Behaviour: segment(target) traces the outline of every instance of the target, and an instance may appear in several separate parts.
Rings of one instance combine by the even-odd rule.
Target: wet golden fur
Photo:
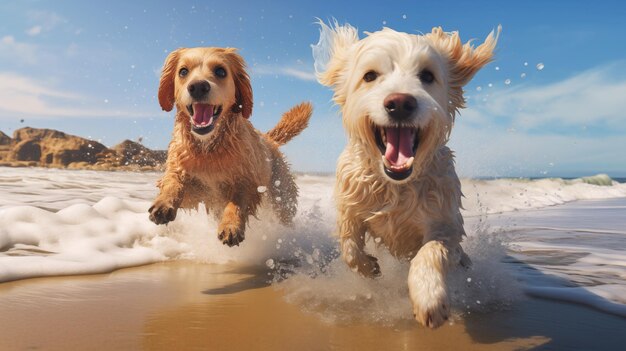
[[[256,131],[248,119],[252,112],[252,91],[243,60],[234,49],[214,48],[181,48],[171,53],[166,60],[161,77],[158,96],[163,110],[169,111],[176,107],[177,111],[172,139],[169,146],[165,173],[158,183],[160,192],[150,210],[150,218],[159,225],[175,219],[178,208],[192,209],[202,202],[219,220],[218,237],[225,245],[238,245],[243,239],[248,216],[255,215],[264,197],[268,198],[277,216],[282,223],[289,224],[296,213],[297,201],[297,188],[287,163],[278,148],[300,132],[307,126],[312,110],[310,103],[300,104],[284,114],[279,124],[266,134]],[[196,135],[191,128],[191,117],[186,106],[193,102],[187,91],[188,84],[199,79],[209,81],[211,89],[207,99],[208,103],[223,106],[223,110],[215,123],[214,129],[207,135]],[[215,77],[214,70],[218,65],[227,71],[226,78]],[[190,72],[183,78],[178,73],[182,66]],[[259,187],[266,187],[266,192],[258,191]]]
[[[348,143],[337,163],[337,179],[335,192],[338,212],[338,232],[343,260],[352,268],[368,278],[380,274],[376,258],[366,253],[364,248],[367,237],[375,238],[398,258],[411,260],[408,282],[414,313],[418,322],[429,327],[437,327],[447,319],[449,312],[445,278],[448,269],[470,261],[460,245],[464,232],[461,213],[461,187],[454,168],[453,152],[446,146],[457,110],[464,108],[463,87],[481,67],[491,61],[497,38],[492,32],[479,47],[461,43],[458,33],[446,33],[440,28],[434,28],[431,33],[421,36],[397,32],[387,28],[359,40],[357,30],[349,25],[329,27],[321,23],[320,45],[327,45],[328,61],[319,64],[318,81],[334,89],[334,101],[341,107],[343,124],[348,136]],[[396,93],[408,93],[417,98],[421,109],[413,122],[419,129],[419,145],[416,151],[412,174],[404,181],[395,181],[387,177],[383,171],[381,153],[376,144],[373,127],[389,123],[381,103],[387,94]],[[425,84],[416,77],[416,67],[427,67],[438,79],[433,84]],[[380,78],[370,83],[364,83],[364,73],[369,71],[379,72]]]

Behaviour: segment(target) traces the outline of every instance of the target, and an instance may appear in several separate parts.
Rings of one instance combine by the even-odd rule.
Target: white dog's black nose
[[[384,105],[385,109],[391,118],[397,120],[403,120],[408,118],[417,110],[418,104],[416,99],[412,95],[399,93],[394,93],[387,96],[384,101]]]
[[[187,89],[189,93],[194,100],[201,100],[205,98],[209,92],[211,88],[210,89],[210,84],[206,81],[194,81],[188,85]]]

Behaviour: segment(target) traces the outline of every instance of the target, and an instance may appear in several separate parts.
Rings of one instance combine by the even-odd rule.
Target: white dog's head
[[[412,175],[421,173],[435,154],[436,150],[447,142],[456,112],[464,106],[463,88],[480,68],[491,61],[497,38],[492,31],[481,46],[474,48],[468,43],[462,45],[458,33],[446,33],[440,28],[434,28],[431,33],[424,35],[414,35],[398,32],[388,28],[372,33],[359,41],[357,29],[349,25],[339,26],[336,22],[332,29],[320,21],[320,42],[313,49],[318,80],[323,84],[334,89],[334,101],[342,107],[343,122],[351,142],[362,144],[371,158],[380,163],[380,170],[392,181],[405,181]]]

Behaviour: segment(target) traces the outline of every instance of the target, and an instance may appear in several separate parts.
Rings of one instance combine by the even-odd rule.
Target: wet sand
[[[626,319],[609,315],[581,306],[531,298],[518,302],[513,310],[469,316],[433,331],[408,321],[390,327],[367,323],[329,323],[285,301],[280,290],[266,283],[267,271],[248,271],[225,266],[178,261],[120,270],[109,274],[85,276],[42,278],[0,284],[0,350],[7,350],[248,350],[453,350],[595,349],[615,349],[626,342]]]

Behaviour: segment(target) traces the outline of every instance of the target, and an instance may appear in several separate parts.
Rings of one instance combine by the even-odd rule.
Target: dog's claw
[[[227,228],[223,229],[218,235],[218,239],[225,245],[231,247],[236,245],[237,247],[243,241],[245,237],[243,231],[238,229],[234,230]]]
[[[166,202],[157,200],[148,210],[150,214],[149,219],[153,222],[158,225],[162,224],[166,224],[174,220],[175,220],[177,210],[170,204]]]

